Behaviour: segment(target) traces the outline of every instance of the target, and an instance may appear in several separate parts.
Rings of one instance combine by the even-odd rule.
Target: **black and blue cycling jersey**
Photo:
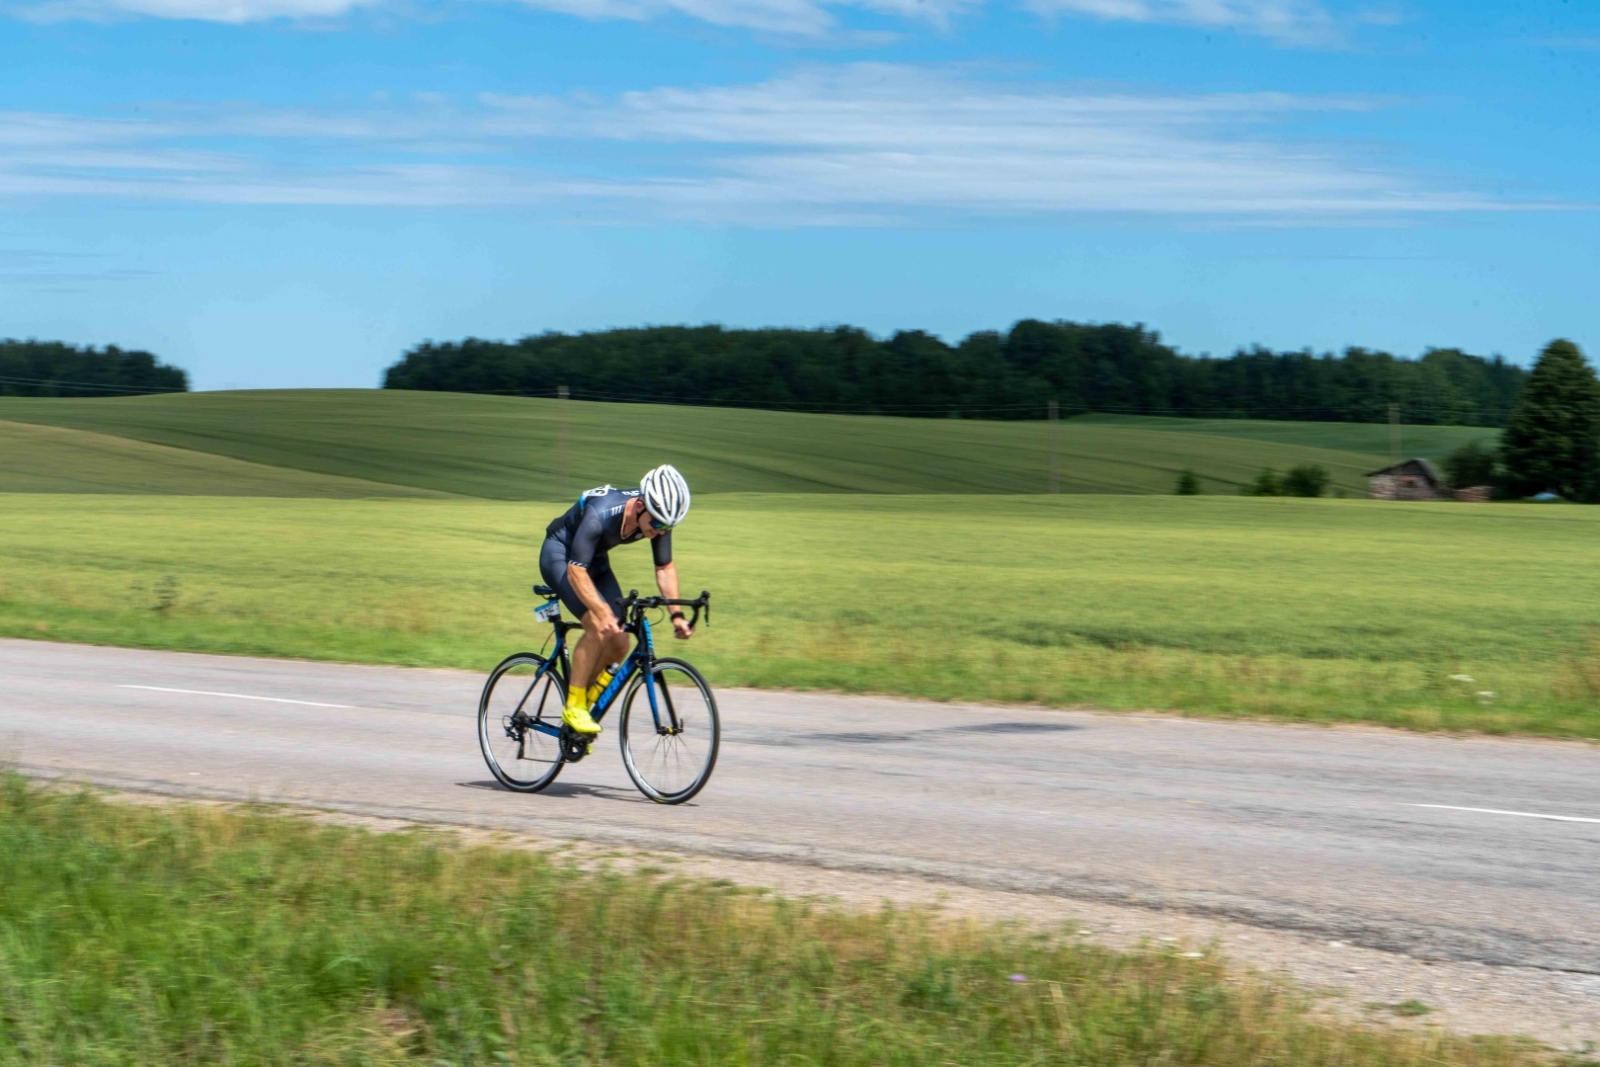
[[[571,589],[566,569],[570,563],[585,568],[601,597],[611,605],[614,613],[620,614],[621,591],[609,563],[609,551],[618,545],[635,542],[645,537],[637,527],[629,538],[622,535],[624,513],[628,502],[641,496],[639,489],[617,489],[609,485],[586,491],[569,510],[549,524],[540,556],[540,572],[547,584],[556,589],[564,606],[580,619],[588,609]],[[656,566],[664,566],[672,561],[671,532],[667,531],[651,540],[652,555]]]

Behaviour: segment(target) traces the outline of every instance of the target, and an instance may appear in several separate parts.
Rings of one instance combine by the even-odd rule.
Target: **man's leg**
[[[627,655],[629,641],[626,632],[603,639],[592,629],[589,621],[594,613],[587,613],[585,617],[585,631],[573,648],[572,669],[563,720],[569,726],[581,734],[597,734],[602,727],[592,720],[588,689],[597,676],[600,664],[618,662]]]
[[[569,681],[574,692],[583,692],[593,682],[606,642],[602,641],[591,629],[591,617],[587,612],[584,621],[584,631],[572,650],[572,675]]]
[[[586,615],[584,632],[574,647],[572,655],[572,673],[571,684],[574,690],[586,690],[598,674],[601,665],[619,662],[628,655],[629,639],[626,633],[616,634],[606,640],[601,639],[590,629]]]
[[[582,618],[584,632],[573,648],[570,684],[567,700],[568,723],[586,723],[588,727],[580,727],[581,732],[598,731],[599,727],[589,721],[589,705],[587,690],[594,681],[602,664],[618,662],[628,654],[629,638],[625,631],[604,639],[596,632],[598,627],[593,612],[585,612]],[[620,606],[621,594],[617,579],[608,566],[591,567],[590,576],[596,591],[607,603],[615,614]]]

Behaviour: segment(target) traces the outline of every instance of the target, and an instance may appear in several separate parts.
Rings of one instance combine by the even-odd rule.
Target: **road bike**
[[[597,723],[621,700],[618,732],[625,769],[634,783],[649,800],[674,805],[691,799],[705,786],[715,765],[720,743],[720,721],[713,691],[698,670],[681,658],[656,657],[648,611],[675,606],[692,609],[691,630],[704,616],[709,626],[709,591],[692,600],[639,596],[635,589],[622,601],[623,630],[635,637],[634,647],[590,710]],[[526,651],[509,656],[491,672],[481,696],[478,717],[479,744],[488,767],[502,785],[519,792],[537,793],[552,784],[566,764],[579,762],[591,752],[596,738],[574,732],[561,721],[572,670],[565,636],[582,626],[562,619],[559,600],[550,586],[534,585],[534,594],[549,598],[534,614],[554,626],[554,646],[549,657]]]

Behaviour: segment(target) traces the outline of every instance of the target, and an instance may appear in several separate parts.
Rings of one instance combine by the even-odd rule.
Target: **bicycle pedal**
[[[564,724],[561,729],[559,740],[561,755],[564,762],[577,762],[592,752],[593,746],[593,740],[587,735],[580,735]]]

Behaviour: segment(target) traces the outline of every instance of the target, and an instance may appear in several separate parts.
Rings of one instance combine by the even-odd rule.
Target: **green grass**
[[[1050,445],[1047,423],[882,418],[577,402],[422,392],[308,391],[187,394],[105,399],[0,399],[0,420],[54,425],[283,468],[351,479],[347,495],[382,495],[390,485],[492,499],[561,499],[592,485],[626,480],[653,462],[672,461],[685,471],[698,494],[734,492],[822,493],[1039,493],[1049,489]],[[1364,473],[1385,461],[1387,429],[1367,426],[1090,417],[1060,424],[1060,488],[1067,493],[1170,493],[1182,468],[1196,469],[1206,493],[1235,493],[1262,468],[1317,462],[1329,470],[1336,490],[1364,496]],[[82,491],[86,476],[67,459],[19,457],[1,488]],[[1428,436],[1438,449],[1494,431],[1432,427],[1407,429]],[[562,485],[559,442],[561,418],[566,418],[570,474]],[[164,473],[133,480],[141,484],[183,484],[183,475]],[[285,480],[284,495],[319,495],[326,486],[302,494]]]
[[[1387,424],[1221,419],[1194,419],[1104,415],[1087,415],[1076,421],[1098,426],[1122,426],[1179,433],[1189,433],[1352,452],[1375,458],[1389,456],[1391,443],[1391,429]],[[1440,461],[1451,452],[1470,441],[1491,444],[1498,438],[1499,430],[1484,427],[1423,425],[1403,425],[1401,429],[1401,448],[1404,455],[1425,457]]]
[[[0,421],[0,493],[25,492],[209,495],[291,497],[441,496],[429,490],[254,463],[199,451],[171,447],[123,437],[47,425]]]
[[[464,846],[432,833],[378,835],[285,817],[180,807],[152,811],[39,788],[12,776],[0,781],[0,1065],[366,1064],[873,1065],[1093,1064],[1097,1067],[1522,1067],[1552,1060],[1525,1043],[1365,1028],[1319,1018],[1301,994],[1170,950],[1117,953],[1079,943],[1070,934],[940,923],[918,912],[840,913],[698,882],[639,874],[585,873],[533,853]]]
[[[714,590],[714,625],[685,649],[718,683],[885,692],[945,699],[1016,701],[1600,738],[1600,509],[1234,498],[762,495],[706,497],[674,538],[686,591]],[[346,501],[10,495],[0,505],[0,634],[151,647],[486,669],[505,654],[546,638],[528,614],[542,528],[560,505],[471,501]],[[649,587],[648,553],[636,546],[614,555],[625,586]]]

